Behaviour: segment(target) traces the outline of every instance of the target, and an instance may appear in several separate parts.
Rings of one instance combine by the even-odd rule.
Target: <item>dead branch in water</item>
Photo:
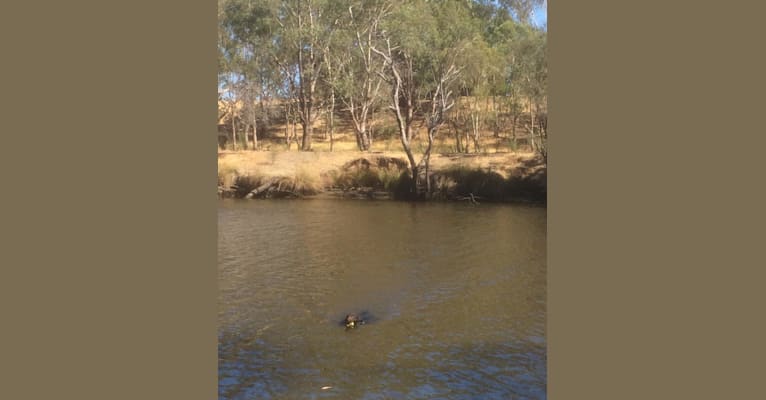
[[[458,200],[470,200],[471,203],[476,205],[480,204],[476,199],[481,197],[474,196],[473,193],[469,193],[469,196],[467,196],[459,197]]]

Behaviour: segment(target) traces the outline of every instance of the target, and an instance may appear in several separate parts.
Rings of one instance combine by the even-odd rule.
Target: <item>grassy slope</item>
[[[318,188],[328,188],[334,184],[328,177],[330,172],[339,170],[350,161],[378,156],[406,159],[391,115],[377,115],[373,126],[374,140],[371,153],[357,151],[353,126],[350,120],[340,117],[336,118],[333,151],[330,153],[330,141],[327,135],[326,118],[318,118],[314,128],[311,152],[298,151],[299,143],[292,143],[289,150],[285,142],[285,123],[274,123],[269,130],[258,132],[259,151],[243,150],[240,142],[238,151],[233,151],[230,142],[225,150],[219,150],[218,160],[219,184],[224,187],[230,187],[237,176],[262,177],[282,177],[307,183]],[[474,153],[473,141],[469,141],[471,153],[465,154],[455,153],[455,131],[445,124],[437,135],[431,158],[432,172],[437,173],[455,169],[474,170],[496,173],[505,179],[510,177],[531,178],[545,185],[545,167],[540,158],[523,146],[514,151],[509,132],[502,132],[500,137],[494,137],[492,132],[484,131],[480,142],[481,152]],[[414,123],[415,135],[412,146],[416,161],[420,160],[425,144],[425,129],[418,123]],[[299,123],[296,127],[296,141],[300,141],[302,131]]]

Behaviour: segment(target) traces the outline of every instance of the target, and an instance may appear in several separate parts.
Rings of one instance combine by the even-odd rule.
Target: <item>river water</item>
[[[220,200],[218,212],[219,350],[219,394],[221,399],[546,399],[546,208],[537,206],[440,203],[417,204],[391,201],[316,200],[248,201]],[[370,316],[368,324],[347,331],[339,322],[351,312],[363,312]]]

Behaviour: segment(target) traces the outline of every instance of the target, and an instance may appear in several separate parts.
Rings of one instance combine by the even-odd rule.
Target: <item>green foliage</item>
[[[358,61],[354,51],[357,28],[364,30],[380,7],[390,3],[390,12],[382,22],[381,35],[390,38],[400,51],[411,55],[417,64],[416,70],[420,79],[428,79],[440,65],[455,61],[465,70],[464,76],[487,78],[491,71],[472,72],[483,67],[502,70],[504,65],[535,63],[537,72],[541,72],[540,57],[531,48],[544,52],[545,32],[531,26],[525,21],[530,9],[544,2],[539,0],[475,1],[444,0],[440,1],[386,0],[219,0],[219,69],[221,73],[232,72],[240,73],[248,69],[261,73],[272,72],[267,78],[274,86],[272,90],[283,93],[288,89],[284,86],[290,65],[297,62],[296,45],[312,50],[322,58],[334,58],[337,62],[350,64]],[[358,74],[338,83],[338,88],[350,88],[358,78]],[[282,70],[276,65],[277,59],[285,63]],[[251,67],[251,63],[262,63],[260,68]],[[375,37],[375,44],[381,46],[380,37]],[[311,16],[312,24],[305,23]],[[354,17],[347,11],[353,9]]]
[[[508,10],[517,16],[518,19],[528,23],[531,16],[532,10],[537,6],[541,6],[545,4],[545,0],[500,0],[499,3]]]
[[[398,134],[398,129],[396,125],[386,125],[376,130],[376,136],[380,139],[390,139],[396,137]]]
[[[305,82],[316,82],[315,92],[305,103],[317,108],[310,115],[318,115],[334,95],[338,103],[337,114],[348,113],[351,97],[357,106],[362,100],[378,111],[387,106],[389,89],[384,82],[378,92],[370,91],[368,82],[376,83],[383,59],[373,52],[372,69],[365,67],[365,45],[386,51],[386,39],[390,40],[395,61],[412,63],[412,71],[408,87],[416,109],[426,107],[435,86],[445,70],[454,65],[461,73],[448,89],[454,96],[472,96],[475,102],[494,95],[507,113],[519,115],[527,102],[544,105],[547,100],[547,36],[546,31],[529,25],[529,11],[544,3],[542,0],[219,0],[218,54],[219,83],[229,98],[246,103],[236,117],[242,124],[268,120],[269,115],[252,104],[265,98],[281,101],[298,98],[301,93],[306,94]],[[501,116],[492,116],[474,106],[472,113],[485,113],[481,119],[497,126],[502,126]],[[374,30],[373,23],[379,15],[384,15]]]
[[[378,177],[381,183],[384,190],[391,192],[396,188],[401,178],[402,171],[401,169],[385,168],[378,171]]]

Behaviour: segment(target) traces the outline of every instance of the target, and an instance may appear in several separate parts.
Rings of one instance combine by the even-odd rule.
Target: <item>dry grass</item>
[[[318,193],[323,189],[323,185],[320,179],[307,168],[305,167],[298,167],[292,178],[293,190],[295,192],[307,194],[314,194]]]
[[[518,149],[520,153],[526,152],[526,145],[516,145],[507,137],[493,137],[491,132],[484,132],[480,142],[481,153],[492,153],[512,151]],[[284,136],[271,136],[264,138],[259,135],[259,150],[275,152],[297,151],[301,144],[293,142],[288,150]],[[432,151],[434,153],[453,153],[457,151],[454,132],[445,127],[435,140]],[[332,152],[358,152],[354,133],[347,132],[345,133],[335,133],[332,145]],[[381,137],[377,132],[372,145],[371,152],[397,152],[402,150],[400,139],[396,136]],[[322,134],[314,134],[311,147],[313,152],[330,152],[330,142],[329,137],[325,139]],[[414,139],[412,145],[413,152],[422,153],[427,144],[424,139],[427,133],[423,129]],[[224,151],[234,151],[230,142]],[[242,151],[243,143],[239,142],[237,151]],[[470,151],[473,152],[473,142],[469,141]],[[248,149],[251,149],[252,143],[248,141]],[[300,132],[297,140],[300,141]],[[460,140],[465,141],[465,137]]]
[[[233,151],[231,142],[227,146],[228,150],[219,151],[218,160],[219,187],[229,188],[238,181],[245,187],[269,179],[279,182],[279,187],[306,194],[315,193],[331,187],[347,188],[364,186],[394,192],[401,183],[403,169],[377,166],[365,169],[347,168],[350,162],[362,159],[371,161],[378,157],[401,159],[408,166],[393,118],[389,113],[376,114],[373,126],[373,142],[370,153],[358,151],[352,123],[344,118],[337,117],[332,152],[323,114],[317,118],[312,138],[312,151],[298,151],[302,132],[300,124],[296,126],[296,141],[287,147],[284,122],[272,121],[270,128],[258,132],[259,151],[242,150],[241,133],[238,151]],[[545,182],[545,167],[538,156],[528,150],[528,146],[511,142],[508,131],[495,138],[485,125],[479,144],[481,152],[457,153],[454,127],[445,124],[435,139],[431,159],[431,174],[437,191],[444,193],[476,191],[501,199],[516,189],[506,187],[513,182],[513,187],[522,188],[528,181]],[[412,145],[416,161],[420,161],[427,142],[425,128],[417,121],[413,127],[415,134]],[[475,151],[473,142],[469,140],[469,150]]]
[[[256,151],[220,152],[218,162],[220,187],[225,189],[234,188],[233,196],[242,197],[265,182],[276,182],[276,189],[300,195],[313,195],[330,188],[353,190],[364,188],[392,193],[394,198],[408,188],[409,165],[403,152],[388,152],[366,153],[356,151],[334,152],[311,152],[289,151],[276,152]],[[432,156],[431,175],[435,199],[454,199],[471,193],[487,201],[510,201],[519,200],[544,201],[547,190],[545,166],[541,162],[539,157],[532,153],[493,153],[476,155],[454,154],[436,154]],[[401,160],[395,163],[379,161],[392,159]]]
[[[368,128],[372,134],[373,140],[371,151],[394,152],[401,151],[401,144],[395,119],[390,112],[377,112]],[[524,151],[528,150],[525,144],[520,145],[511,141],[511,127],[506,125],[500,136],[495,138],[490,126],[483,124],[481,128],[479,145],[482,153],[504,152],[517,150]],[[335,120],[333,152],[358,151],[353,124],[346,113],[338,112],[338,116]],[[259,149],[279,152],[288,151],[285,136],[286,127],[284,120],[271,120],[269,128],[258,132]],[[330,152],[330,146],[328,122],[325,114],[319,114],[313,126],[312,147],[313,152]],[[457,151],[454,127],[446,123],[436,136],[433,151],[435,153],[453,153]],[[412,127],[414,136],[412,146],[416,154],[426,148],[427,132],[422,120],[416,119]],[[295,127],[296,141],[291,143],[290,152],[298,149],[302,135],[302,126],[298,123]],[[241,127],[238,133],[238,150],[243,148]],[[519,137],[525,136],[524,129],[520,127],[516,131]],[[460,98],[459,101],[467,107],[469,98]],[[486,108],[486,102],[481,101],[478,106],[482,110]],[[226,146],[226,150],[233,150],[233,145],[230,141]],[[473,142],[469,139],[468,147],[473,151]],[[463,136],[466,132],[461,132],[461,141],[467,140]],[[252,146],[250,141],[246,146]]]
[[[223,151],[218,154],[218,167],[219,175],[229,176],[233,175],[246,176],[262,175],[274,177],[281,176],[294,177],[299,176],[304,180],[309,181],[322,182],[322,175],[341,168],[346,164],[356,159],[370,157],[371,155],[406,159],[406,154],[402,151],[391,151],[370,153],[357,151],[311,152],[292,151],[268,151]],[[483,154],[432,154],[431,165],[432,170],[436,171],[459,167],[467,169],[483,169],[495,172],[506,178],[519,168],[527,165],[534,164],[537,157],[534,153],[498,153]],[[541,165],[534,168],[545,168]]]
[[[366,182],[371,186],[390,191],[400,180],[401,170],[397,168],[376,168],[364,171],[343,169],[347,164],[355,160],[381,157],[401,159],[408,165],[392,116],[385,114],[377,114],[373,128],[373,144],[370,152],[358,151],[352,124],[342,118],[337,118],[332,151],[325,124],[326,120],[320,116],[315,125],[311,152],[298,151],[299,143],[293,142],[288,150],[284,137],[285,125],[274,124],[268,131],[259,131],[259,151],[245,150],[232,151],[230,142],[228,150],[219,151],[218,162],[219,186],[226,188],[231,187],[237,179],[251,178],[257,182],[277,178],[293,185],[298,193],[315,193],[329,187],[358,186]],[[513,152],[508,137],[493,137],[491,132],[483,131],[480,145],[482,152],[465,154],[457,153],[454,131],[445,125],[437,136],[432,150],[431,163],[431,172],[435,174],[446,171],[466,170],[479,170],[498,175],[505,179],[543,169],[536,155],[521,148]],[[412,147],[417,162],[426,146],[426,131],[417,122]],[[454,179],[441,174],[445,180],[441,186],[446,190],[455,187]],[[302,133],[299,124],[296,133],[299,141]],[[473,142],[469,147],[473,151]]]

